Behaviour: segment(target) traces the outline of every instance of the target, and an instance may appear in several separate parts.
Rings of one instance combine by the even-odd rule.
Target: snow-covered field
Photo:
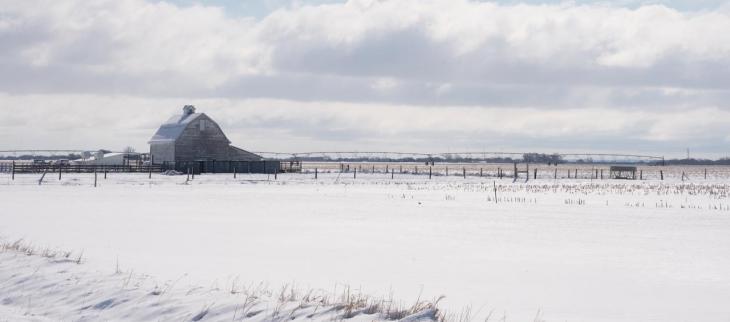
[[[723,179],[685,181],[537,180],[524,183],[490,178],[400,175],[357,174],[320,173],[316,182],[311,174],[251,175],[203,175],[186,184],[186,177],[138,174],[112,174],[93,188],[93,174],[66,174],[61,182],[50,176],[39,187],[36,174],[17,175],[13,182],[8,174],[0,174],[0,235],[6,242],[21,238],[37,247],[83,251],[84,263],[72,269],[90,272],[94,279],[116,271],[145,273],[159,281],[171,281],[181,289],[229,289],[234,285],[263,285],[274,291],[284,286],[341,295],[347,289],[379,298],[399,298],[404,306],[445,295],[438,307],[456,315],[465,314],[498,321],[730,321],[730,183]],[[22,266],[37,265],[42,258],[8,260],[10,254],[0,255],[0,276],[7,278]],[[25,304],[3,301],[11,288],[0,279],[0,314],[26,314]],[[198,313],[205,302],[189,300]],[[36,298],[29,307],[42,306],[43,298]],[[69,310],[79,310],[74,301]]]

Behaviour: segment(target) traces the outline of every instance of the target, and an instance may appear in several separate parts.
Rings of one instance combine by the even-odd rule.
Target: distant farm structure
[[[181,114],[173,116],[161,126],[149,141],[151,164],[160,165],[164,169],[173,169],[181,172],[210,173],[242,172],[257,173],[272,173],[282,171],[280,160],[266,160],[261,156],[231,145],[230,141],[217,123],[204,113],[197,113],[195,107],[191,105],[185,105]],[[287,170],[296,170],[296,167],[292,167]]]

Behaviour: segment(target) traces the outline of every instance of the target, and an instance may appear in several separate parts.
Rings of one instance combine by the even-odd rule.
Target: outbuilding
[[[153,163],[162,165],[164,169],[174,169],[179,171],[210,172],[244,172],[269,173],[278,171],[280,161],[272,160],[265,160],[261,156],[231,145],[230,141],[216,122],[204,113],[197,113],[195,106],[187,105],[183,107],[182,114],[173,116],[161,126],[149,141],[151,158]]]
[[[635,180],[636,178],[637,167],[633,166],[610,166],[610,177],[613,179],[624,179]]]

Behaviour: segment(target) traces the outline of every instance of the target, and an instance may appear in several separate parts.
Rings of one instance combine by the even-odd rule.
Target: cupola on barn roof
[[[259,161],[264,159],[260,156],[230,145],[230,141],[216,122],[204,113],[197,113],[195,107],[191,105],[185,105],[182,110],[182,114],[173,116],[160,126],[157,131],[149,141],[151,154],[155,162],[161,162],[200,161],[202,160],[214,161]]]

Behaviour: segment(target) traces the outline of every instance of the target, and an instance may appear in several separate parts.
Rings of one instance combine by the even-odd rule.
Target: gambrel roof
[[[172,116],[169,120],[162,124],[155,134],[150,140],[149,143],[159,143],[175,141],[178,139],[188,125],[193,121],[204,114],[202,113],[192,113],[188,114],[182,113],[184,114]]]

